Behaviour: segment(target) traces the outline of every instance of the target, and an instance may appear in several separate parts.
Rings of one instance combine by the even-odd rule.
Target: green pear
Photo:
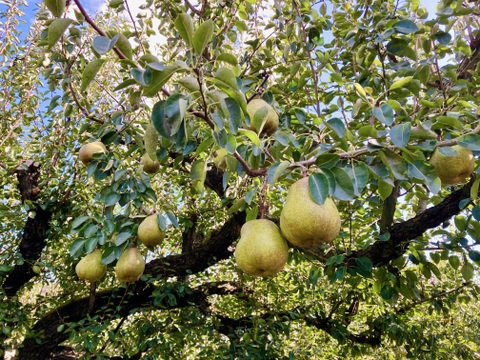
[[[223,171],[225,171],[227,167],[226,156],[228,152],[227,153],[227,149],[223,148],[222,148],[215,151],[213,162],[217,168]]]
[[[152,160],[149,155],[146,152],[142,157],[140,164],[143,165],[143,171],[148,174],[153,174],[157,173],[160,168],[160,163],[156,160]]]
[[[138,280],[144,272],[145,266],[145,261],[137,247],[131,247],[124,251],[118,260],[115,268],[115,272],[117,277],[119,281],[124,282],[134,282]]]
[[[471,150],[460,145],[456,145],[451,148],[455,150],[456,154],[452,156],[446,156],[436,149],[433,154],[430,160],[431,164],[434,166],[438,176],[445,185],[451,184],[451,185],[459,183],[469,176],[474,171],[475,159]]]
[[[96,249],[88,254],[79,261],[76,266],[75,269],[77,275],[80,279],[87,280],[91,282],[95,282],[101,279],[105,274],[107,270],[107,266],[101,263],[102,253],[100,249]]]
[[[106,153],[107,151],[106,147],[105,146],[102,142],[96,141],[94,142],[88,143],[82,146],[79,151],[79,158],[82,162],[83,164],[88,165],[93,159],[93,155],[99,153]]]
[[[265,135],[268,136],[272,135],[277,129],[279,124],[279,118],[272,106],[262,99],[252,99],[247,105],[247,112],[249,116],[250,120],[250,126],[247,128],[256,132],[263,136]],[[260,127],[260,129],[256,129],[254,125],[255,114],[260,111],[264,112],[263,121],[263,126]]]
[[[265,219],[258,219],[246,222],[241,229],[241,236],[235,251],[235,258],[239,267],[245,272],[249,274],[265,277],[273,275],[279,272],[284,266],[288,259],[288,246],[276,224],[269,220]]]
[[[159,245],[163,240],[165,236],[165,232],[161,230],[158,224],[157,219],[157,214],[153,214],[146,217],[139,226],[137,231],[137,235],[140,242],[147,246],[152,246]]]
[[[322,243],[331,242],[339,233],[341,226],[341,222],[339,213],[335,204],[331,198],[327,198],[323,205],[317,204],[311,197],[308,182],[308,176],[295,182],[289,189],[285,203],[280,216],[280,226],[282,233],[289,242],[301,248],[307,248],[317,246]]]

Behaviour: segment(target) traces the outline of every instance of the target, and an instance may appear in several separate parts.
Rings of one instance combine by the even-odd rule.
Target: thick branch
[[[469,198],[471,186],[473,185],[474,177],[470,182],[462,188],[453,192],[437,205],[428,209],[414,217],[406,221],[395,224],[390,228],[390,237],[388,241],[378,241],[365,249],[354,252],[347,257],[347,263],[355,265],[354,259],[364,256],[368,257],[373,263],[374,267],[386,264],[390,261],[399,257],[405,253],[409,245],[410,241],[420,236],[426,231],[440,225],[461,211],[459,206],[461,201]]]
[[[145,274],[154,278],[180,276],[200,272],[215,263],[232,255],[229,246],[240,236],[240,229],[245,220],[245,213],[238,213],[224,224],[221,228],[213,232],[209,238],[203,242],[202,247],[197,247],[193,253],[174,255],[152,261],[146,265]],[[35,324],[30,334],[25,340],[19,354],[18,359],[27,359],[31,360],[47,358],[56,347],[68,338],[68,334],[56,332],[58,326],[67,322],[76,322],[87,317],[89,310],[89,297],[76,300],[72,301],[46,315]],[[152,306],[152,295],[155,288],[141,280],[129,287],[127,295],[124,288],[118,288],[97,293],[93,311],[102,316],[109,313],[108,311],[118,306],[118,301],[123,298],[121,310],[119,316],[127,314],[133,309]],[[193,303],[201,306],[207,293],[205,289],[201,288],[177,300],[176,307],[189,306]],[[39,345],[36,340],[42,333],[42,341]],[[224,292],[229,290],[220,286],[218,291]],[[162,304],[167,308],[172,308],[167,304]],[[211,289],[209,293],[213,293]]]
[[[32,269],[34,264],[39,258],[43,249],[46,245],[47,233],[49,229],[52,212],[48,210],[44,210],[41,206],[37,206],[35,210],[35,217],[28,217],[19,247],[19,251],[25,261],[20,265],[16,265],[13,270],[9,273],[2,286],[7,296],[11,297],[15,295],[35,274]],[[34,200],[37,196],[39,192],[38,183],[39,171],[40,167],[39,163],[30,160],[17,167],[16,172],[18,180],[18,186],[23,202]]]

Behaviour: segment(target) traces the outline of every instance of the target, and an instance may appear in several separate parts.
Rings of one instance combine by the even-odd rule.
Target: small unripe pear
[[[225,171],[227,167],[226,156],[228,152],[227,153],[227,149],[223,148],[222,148],[215,151],[215,156],[213,160],[214,163],[217,168],[223,171]]]
[[[247,128],[254,131],[258,133],[258,130],[255,128],[254,123],[255,114],[258,111],[265,111],[265,116],[263,120],[263,127],[260,128],[260,135],[264,135],[269,136],[273,134],[277,130],[279,123],[279,119],[278,115],[275,111],[272,106],[262,99],[252,99],[247,105],[247,112],[249,116],[250,120],[250,126]]]
[[[118,260],[115,268],[115,272],[117,277],[119,281],[124,282],[134,282],[138,280],[144,272],[145,266],[145,261],[138,248],[134,247],[130,247],[123,253]]]
[[[140,163],[143,165],[143,171],[148,174],[155,174],[160,168],[160,163],[156,160],[152,160],[148,154],[147,153],[143,155]]]
[[[157,218],[157,214],[153,214],[146,217],[138,227],[137,235],[140,242],[147,246],[152,246],[159,245],[163,240],[165,236],[165,232],[161,230],[158,224]]]
[[[80,148],[79,155],[79,159],[86,165],[88,165],[93,159],[93,155],[99,153],[106,153],[107,151],[106,147],[105,146],[102,142],[97,141],[95,142],[87,143]]]
[[[235,258],[239,267],[248,274],[265,277],[274,275],[282,269],[288,260],[288,246],[279,229],[276,224],[269,220],[265,219],[250,220],[241,227],[241,237],[236,247],[235,254]]]
[[[282,233],[289,242],[302,248],[307,248],[317,246],[322,243],[331,242],[339,233],[341,226],[341,219],[335,204],[331,198],[327,198],[323,205],[317,204],[311,197],[308,182],[308,177],[304,177],[293,184],[289,189],[285,203],[280,216],[280,226]]]
[[[76,273],[79,278],[85,280],[92,282],[95,282],[101,279],[107,270],[107,266],[101,263],[102,253],[100,249],[95,249],[95,250],[83,257],[77,264],[75,268]]]
[[[434,166],[438,176],[445,185],[451,185],[456,184],[462,181],[466,178],[473,172],[475,164],[475,159],[471,150],[460,145],[456,145],[451,148],[457,153],[452,156],[447,156],[443,154],[437,149],[434,152],[430,160],[431,164]]]

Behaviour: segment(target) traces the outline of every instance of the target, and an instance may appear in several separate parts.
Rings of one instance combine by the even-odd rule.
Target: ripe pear
[[[241,229],[241,236],[235,251],[235,258],[239,267],[245,272],[249,274],[265,277],[273,275],[279,272],[284,266],[288,259],[288,246],[279,229],[276,224],[269,220],[265,219],[259,219],[246,222]]]
[[[153,174],[157,173],[160,168],[160,163],[156,160],[152,160],[149,155],[146,152],[142,157],[140,164],[143,165],[143,171],[148,174]]]
[[[82,146],[79,151],[79,158],[82,162],[83,164],[88,165],[93,159],[93,155],[99,153],[106,153],[107,151],[106,147],[105,146],[102,142],[97,141],[95,142],[88,143]]]
[[[124,282],[134,282],[138,280],[144,272],[145,266],[145,261],[137,247],[131,247],[124,251],[118,260],[115,268],[115,272],[117,277],[119,281]]]
[[[438,176],[445,185],[451,185],[456,184],[462,181],[466,178],[474,171],[475,161],[472,151],[470,149],[457,145],[456,145],[451,148],[455,150],[456,154],[452,156],[446,156],[436,149],[433,154],[430,160],[431,164],[434,166]]]
[[[105,274],[107,270],[107,266],[101,263],[102,253],[100,249],[96,249],[88,254],[79,261],[76,266],[75,269],[77,275],[80,279],[87,280],[91,282],[95,282],[101,279]]]
[[[287,240],[294,245],[303,248],[307,248],[317,246],[323,243],[331,242],[339,233],[341,226],[341,222],[339,213],[335,204],[331,198],[327,198],[323,205],[318,205],[311,197],[308,182],[308,176],[295,182],[289,189],[285,203],[280,216],[280,229]]]
[[[159,245],[163,240],[165,236],[165,232],[161,230],[158,224],[157,219],[157,215],[153,214],[146,217],[138,227],[137,235],[140,242],[147,246],[152,246]]]
[[[258,133],[254,126],[254,121],[255,113],[261,109],[265,109],[266,111],[263,123],[263,127],[260,128],[260,135],[264,135],[269,136],[273,134],[277,130],[279,123],[279,118],[272,106],[262,99],[252,99],[247,105],[247,112],[250,118],[250,126],[247,128],[254,131]]]

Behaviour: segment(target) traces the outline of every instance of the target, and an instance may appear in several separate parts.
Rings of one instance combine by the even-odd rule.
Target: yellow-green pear
[[[436,173],[444,185],[451,185],[456,184],[462,181],[466,178],[474,171],[475,161],[472,151],[469,149],[456,144],[452,148],[457,154],[450,156],[443,155],[437,148],[434,152],[430,160],[431,164],[435,167]]]
[[[317,246],[322,243],[331,242],[339,233],[341,226],[341,222],[339,213],[335,204],[331,198],[327,198],[323,205],[317,204],[311,197],[308,182],[308,176],[295,182],[289,189],[285,203],[280,216],[280,229],[287,240],[294,245],[303,248],[307,248]]]
[[[93,159],[93,155],[99,153],[105,153],[108,151],[103,143],[99,141],[95,141],[95,142],[88,143],[82,146],[79,151],[79,158],[82,162],[83,164],[88,165]]]
[[[142,157],[140,164],[143,166],[143,171],[148,174],[153,174],[157,173],[160,168],[160,163],[156,160],[152,160],[149,155],[146,152]]]
[[[254,122],[255,114],[259,111],[265,111],[265,116],[263,122],[263,127],[260,128],[260,135],[264,135],[269,136],[273,134],[277,130],[279,123],[279,118],[272,106],[262,99],[252,99],[247,105],[247,112],[249,116],[250,120],[250,126],[247,128],[254,131],[258,133],[257,129],[253,126]]]
[[[138,227],[137,235],[140,242],[147,246],[152,246],[159,245],[163,240],[165,236],[165,232],[161,230],[158,224],[157,219],[157,215],[153,214],[146,217]]]
[[[288,259],[288,246],[277,225],[271,221],[266,219],[258,219],[246,222],[241,229],[241,236],[235,251],[235,258],[238,265],[242,270],[248,274],[265,277],[273,275],[279,272],[284,266]]]
[[[87,280],[91,282],[95,282],[101,279],[105,274],[107,270],[107,266],[101,263],[102,253],[100,249],[95,249],[95,250],[83,257],[77,264],[75,268],[76,274],[80,279]]]
[[[217,168],[223,170],[221,171],[225,171],[227,167],[226,156],[228,152],[227,153],[227,149],[223,148],[216,150],[214,156],[215,154],[213,161],[215,165]]]
[[[144,272],[145,266],[145,261],[137,247],[131,247],[124,251],[118,260],[115,268],[115,272],[117,277],[119,281],[124,282],[134,282],[138,280]]]

